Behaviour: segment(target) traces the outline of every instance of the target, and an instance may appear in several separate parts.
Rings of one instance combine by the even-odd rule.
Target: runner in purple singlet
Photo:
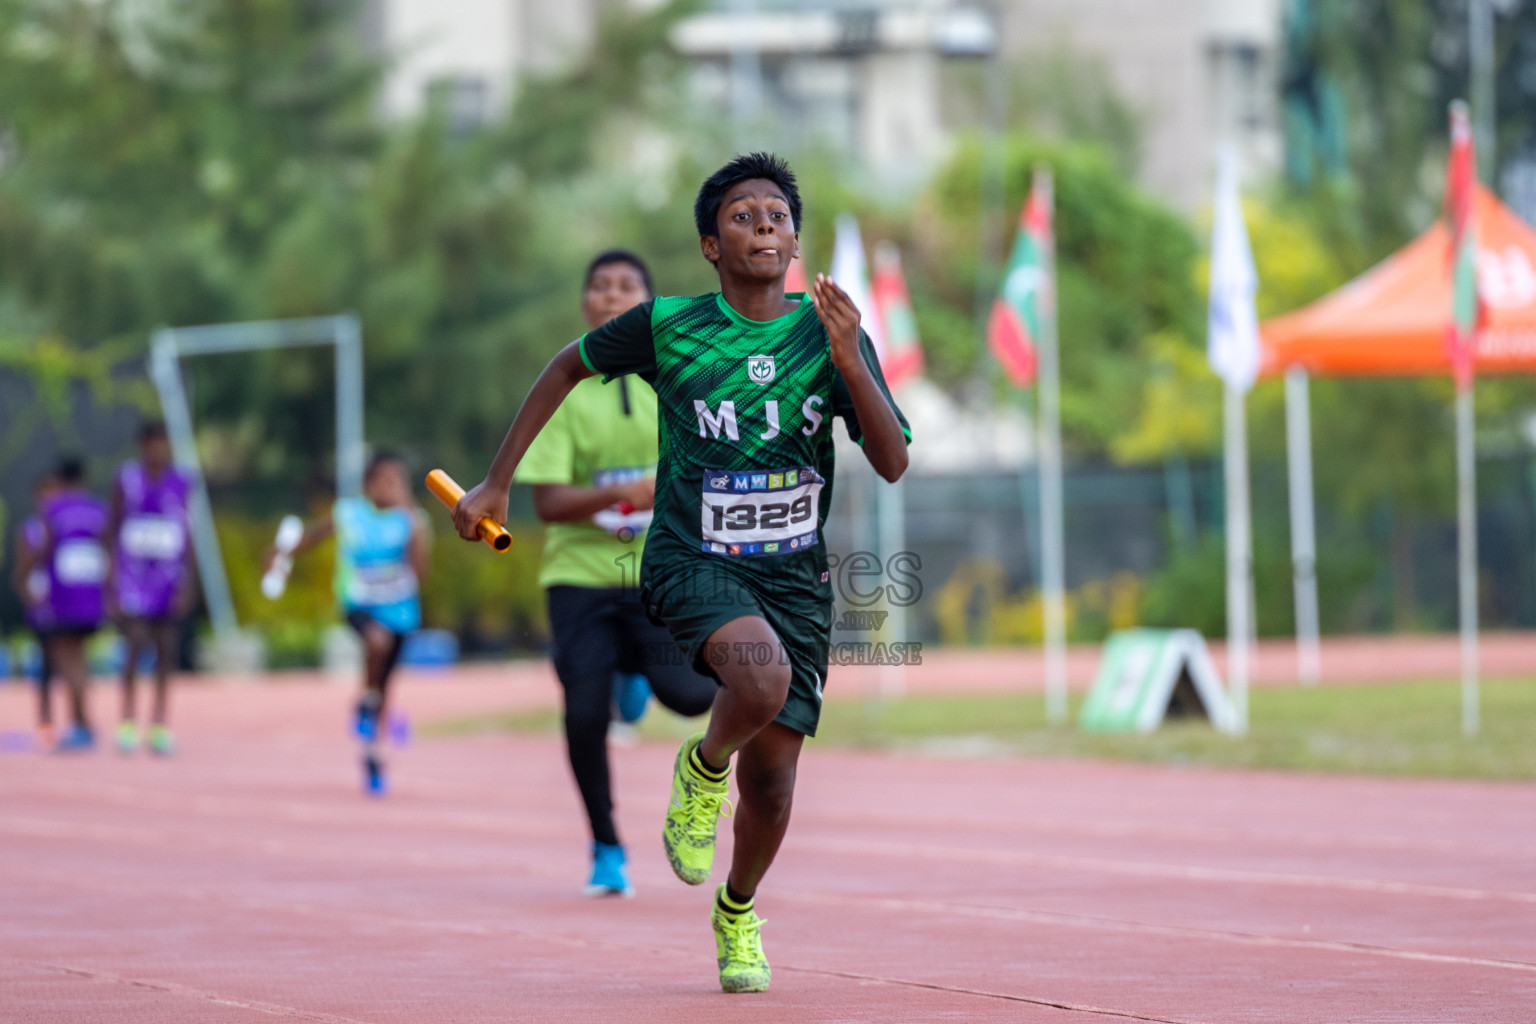
[[[57,473],[60,490],[45,503],[41,516],[44,528],[42,555],[47,571],[52,618],[46,649],[52,669],[64,677],[70,692],[71,728],[60,738],[55,749],[62,751],[89,750],[95,743],[86,708],[89,677],[86,642],[99,627],[104,616],[104,591],[109,563],[105,546],[109,515],[106,505],[86,491],[83,462],[75,457],[61,461]]]
[[[38,693],[38,740],[43,749],[51,749],[55,739],[52,721],[51,688],[52,669],[47,653],[48,633],[53,623],[52,601],[49,591],[49,576],[44,555],[47,533],[42,516],[43,507],[58,489],[58,480],[51,471],[41,475],[33,486],[34,515],[23,522],[16,532],[13,587],[24,606],[27,625],[37,637],[41,653],[36,681]]]
[[[119,752],[127,754],[139,749],[140,738],[136,709],[136,676],[139,660],[146,651],[154,651],[154,698],[148,739],[150,751],[163,756],[173,753],[173,738],[167,724],[169,677],[175,661],[179,622],[189,609],[190,599],[188,503],[189,481],[186,474],[174,467],[168,435],[163,422],[147,422],[139,431],[139,460],[125,464],[119,469],[112,493],[110,536],[112,570],[108,598],[127,643],[122,678],[122,719],[115,738]]]

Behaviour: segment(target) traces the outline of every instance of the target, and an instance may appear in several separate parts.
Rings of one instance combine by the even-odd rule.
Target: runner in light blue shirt
[[[428,569],[430,538],[425,518],[412,495],[405,460],[392,453],[380,453],[372,459],[365,474],[363,497],[338,499],[331,512],[309,523],[293,553],[294,557],[333,535],[337,538],[335,592],[347,621],[364,641],[365,654],[363,689],[356,710],[355,731],[363,746],[364,785],[370,795],[383,796],[387,789],[381,743],[390,679],[407,635],[420,627],[420,582]],[[265,568],[270,568],[278,553],[274,547],[267,552]]]

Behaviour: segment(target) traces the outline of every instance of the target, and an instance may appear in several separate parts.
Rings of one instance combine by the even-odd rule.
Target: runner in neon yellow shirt
[[[585,891],[592,896],[633,894],[624,851],[613,819],[607,737],[615,702],[626,718],[639,717],[649,689],[665,707],[689,717],[710,709],[717,689],[715,681],[695,671],[666,628],[647,619],[637,594],[639,556],[651,519],[658,452],[656,395],[639,377],[625,375],[606,383],[594,376],[577,385],[527,451],[513,481],[534,486],[535,512],[548,524],[540,582],[546,590],[553,641],[553,660],[565,697],[565,729],[571,766],[587,813],[592,835],[592,873]],[[635,254],[613,249],[596,257],[587,270],[582,299],[582,316],[593,329],[653,296],[649,272]]]

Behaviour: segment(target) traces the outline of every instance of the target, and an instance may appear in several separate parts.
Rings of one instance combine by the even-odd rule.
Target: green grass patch
[[[434,720],[416,724],[413,730],[422,738],[452,738],[494,733],[555,733],[561,729],[561,713],[553,708],[540,710],[484,714],[455,718]]]
[[[1043,698],[1037,695],[919,696],[891,702],[829,701],[824,708],[818,744],[878,749],[917,750],[960,756],[1010,755],[1107,758],[1154,762],[1372,774],[1536,780],[1536,679],[1483,683],[1481,734],[1469,740],[1461,735],[1459,686],[1453,682],[1419,681],[1396,684],[1254,690],[1250,696],[1250,732],[1243,740],[1220,735],[1202,721],[1171,721],[1151,735],[1105,735],[1046,725]],[[472,717],[430,724],[421,731],[426,735],[449,736],[491,731],[554,732],[560,728],[558,711]],[[677,739],[698,726],[664,712],[648,715],[640,732],[647,738]]]

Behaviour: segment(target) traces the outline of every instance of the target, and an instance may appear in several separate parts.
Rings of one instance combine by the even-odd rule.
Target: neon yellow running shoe
[[[731,815],[731,806],[727,796],[727,781],[713,782],[702,777],[692,768],[689,755],[705,736],[702,732],[685,740],[675,759],[672,793],[663,830],[663,843],[670,865],[679,879],[690,885],[702,884],[708,880],[713,863],[718,817]]]
[[[725,888],[721,885],[712,914],[712,924],[715,932],[720,983],[723,991],[727,993],[765,992],[770,984],[771,968],[763,952],[761,941],[761,928],[764,922],[752,909],[740,914],[728,914],[720,907],[719,899]]]
[[[152,726],[149,732],[149,747],[154,754],[161,756],[171,756],[175,751],[175,743],[173,735],[167,726],[160,724]]]
[[[115,744],[118,752],[125,755],[136,752],[140,744],[140,734],[136,723],[131,720],[123,720],[115,732]]]

